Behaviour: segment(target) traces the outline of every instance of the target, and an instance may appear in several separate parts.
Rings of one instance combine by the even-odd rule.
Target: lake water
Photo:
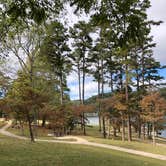
[[[99,118],[97,117],[89,117],[87,118],[89,122],[88,125],[99,125]],[[161,135],[158,136],[165,138],[166,138],[166,130],[162,130],[164,131],[161,131]]]
[[[97,117],[90,117],[86,118],[88,119],[88,125],[92,125],[96,126],[99,125],[99,118]]]
[[[166,130],[163,130],[161,133],[160,137],[166,138]]]

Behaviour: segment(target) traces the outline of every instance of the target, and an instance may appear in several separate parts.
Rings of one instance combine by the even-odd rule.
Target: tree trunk
[[[141,127],[141,120],[139,115],[138,124],[138,136],[139,140],[141,137],[141,130],[142,132]]]
[[[102,130],[101,117],[101,113],[99,111],[98,115],[99,119],[99,132],[103,131]]]
[[[79,90],[79,99],[81,105],[81,79],[80,68],[80,64],[78,62],[78,76]]]
[[[84,135],[86,135],[86,131],[85,120],[85,114],[83,112],[83,131]]]
[[[141,139],[141,116],[140,118],[141,111],[139,107],[138,108],[137,106],[138,116],[138,120],[137,118],[138,122],[138,138]],[[136,74],[137,88],[137,92],[141,91],[140,90],[140,82],[139,69],[137,65],[136,70]],[[139,106],[140,98],[139,96],[139,99],[137,101],[137,105]]]
[[[126,80],[125,89],[126,103],[127,105],[128,103],[129,99],[128,88],[128,84],[129,80],[128,76],[129,78],[128,73],[128,64],[126,64],[126,65],[125,70]],[[132,141],[131,136],[131,129],[130,118],[129,109],[127,110],[128,116],[127,120],[128,134],[128,140],[129,142]],[[127,54],[125,58],[126,63],[127,63],[127,59],[128,60],[127,58]]]
[[[31,142],[35,142],[33,133],[32,128],[31,121],[29,113],[27,113],[27,117],[29,129],[30,134]]]
[[[124,84],[123,86],[123,73],[121,68],[120,73],[120,77],[119,75],[120,79],[119,77],[120,90],[122,92]]]
[[[151,139],[152,137],[152,125],[150,124],[149,131],[149,135]]]
[[[33,78],[34,70],[33,66],[34,68],[33,64],[34,66],[34,55],[30,56],[29,55],[30,67],[30,76],[31,86],[34,90],[34,79]],[[30,135],[31,139],[31,142],[34,142],[34,136],[32,128],[30,116],[28,111],[27,116],[28,122]],[[36,113],[33,107],[32,106],[34,118],[34,127],[35,133],[37,136],[37,118]],[[31,96],[32,100],[36,100],[35,99],[33,95]]]
[[[20,119],[19,123],[20,123],[21,135],[24,136],[24,127],[22,122],[21,121]]]
[[[101,133],[102,128],[101,130],[101,112],[100,99],[100,71],[98,74],[98,108],[99,122],[99,130]],[[100,65],[98,61],[98,69]]]
[[[142,132],[143,136],[143,140],[145,140],[145,122],[143,125],[143,134]]]
[[[102,94],[101,95],[103,100],[104,96],[104,77],[103,64],[103,58],[101,61],[101,77],[102,81],[101,82],[101,86]],[[105,122],[105,118],[102,114],[102,118],[103,132],[103,137],[106,138],[106,131]],[[102,109],[104,108],[100,108]],[[105,110],[101,110],[103,111]]]
[[[61,72],[60,81],[60,102],[62,106],[63,103],[63,77]]]
[[[118,133],[122,132],[121,131],[120,125],[118,128]]]
[[[137,126],[133,126],[136,134],[137,132],[138,134],[138,127]]]
[[[124,113],[122,113],[122,141],[125,141],[125,126]]]
[[[113,136],[116,137],[117,137],[116,133],[116,129],[117,128],[113,127]]]
[[[113,75],[114,74],[110,73],[110,80],[111,78],[110,82],[111,92],[115,91],[114,90],[113,83]]]
[[[84,99],[85,85],[85,54],[83,57],[83,72],[82,85],[82,103],[84,106]],[[82,115],[83,121],[83,131],[84,135],[86,135],[86,131],[85,122],[85,115],[83,111]]]
[[[38,128],[37,123],[38,125],[37,121],[38,117],[37,119],[37,112],[34,108],[34,129],[33,127],[34,132],[34,136],[37,137],[37,126]]]
[[[103,115],[102,119],[103,125],[103,136],[105,139],[107,134],[106,133],[105,121],[105,117]]]
[[[100,119],[98,120],[100,120],[101,130],[100,132],[102,133],[103,129],[103,124],[102,119],[102,115],[100,115]]]
[[[153,141],[153,145],[154,147],[156,143],[155,140],[155,122],[153,122],[152,125],[152,130],[153,136],[152,134]]]
[[[42,121],[42,127],[45,127],[46,118],[47,117],[43,116]]]
[[[110,119],[108,117],[107,122],[107,131],[108,135],[107,133],[107,138],[109,139],[111,134],[110,133]]]
[[[129,142],[132,141],[131,130],[131,125],[130,116],[129,114],[127,119],[128,131],[128,140]]]
[[[147,137],[149,140],[150,136],[150,123],[148,121],[147,126]]]

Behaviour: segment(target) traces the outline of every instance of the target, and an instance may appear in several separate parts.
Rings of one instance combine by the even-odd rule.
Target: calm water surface
[[[87,118],[88,120],[88,124],[91,125],[99,125],[99,118],[97,117],[89,117]]]
[[[88,121],[89,121],[88,125],[99,125],[99,118],[97,117],[88,117]],[[166,138],[166,130],[162,130],[164,131],[161,131],[161,135],[158,135],[161,137]]]
[[[161,133],[160,137],[166,138],[166,130],[163,130]]]

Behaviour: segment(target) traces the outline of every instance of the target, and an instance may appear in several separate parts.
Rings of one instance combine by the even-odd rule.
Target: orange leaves
[[[95,106],[89,105],[76,105],[72,106],[72,108],[76,115],[81,115],[82,113],[86,113],[93,112],[95,108],[93,107]]]
[[[10,108],[7,100],[5,99],[0,99],[0,110],[2,110],[6,113],[9,113],[10,112]]]
[[[140,103],[143,110],[143,114],[142,115],[147,121],[151,121],[155,122],[164,118],[164,114],[166,113],[166,101],[165,99],[161,97],[159,93],[152,93],[148,95],[143,98]]]
[[[115,94],[110,98],[101,100],[101,103],[105,110],[114,109],[118,110],[119,111],[125,111],[127,110],[127,106],[125,100],[126,102],[125,97],[125,95],[121,93],[117,93]]]
[[[50,110],[50,114],[48,115],[48,119],[52,126],[54,126],[56,128],[67,127],[73,120],[73,122],[75,121],[79,121],[82,116],[82,113],[90,112],[95,109],[94,108],[94,107],[90,105],[60,105],[62,106],[55,107]]]

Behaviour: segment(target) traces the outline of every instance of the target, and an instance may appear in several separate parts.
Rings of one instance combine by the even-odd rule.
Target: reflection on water
[[[88,121],[88,125],[99,125],[99,118],[97,117],[87,117]]]
[[[160,137],[166,138],[166,130],[163,130],[161,133]]]
[[[99,125],[99,118],[97,117],[87,117],[88,121],[88,125]],[[164,131],[161,131],[161,135],[158,136],[165,138],[166,138],[166,130],[162,130]]]

